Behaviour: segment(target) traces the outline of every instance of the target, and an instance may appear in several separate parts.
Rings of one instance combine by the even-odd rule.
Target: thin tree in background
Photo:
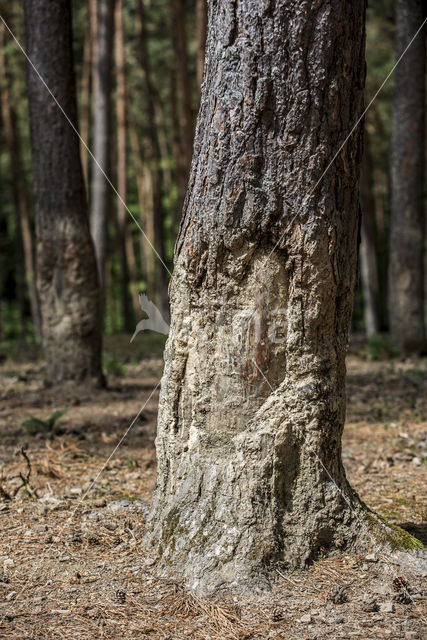
[[[147,292],[151,292],[155,291],[155,262],[151,246],[154,246],[155,241],[154,234],[154,222],[153,199],[151,171],[145,162],[142,154],[140,142],[138,133],[130,108],[128,108],[129,134],[133,164],[137,188],[140,217],[140,224],[145,234],[140,234],[140,247],[141,251],[143,272],[146,282]]]
[[[395,70],[395,91],[393,109],[391,219],[390,224],[389,292],[388,303],[391,342],[403,355],[421,353],[425,347],[424,309],[424,267],[423,262],[424,240],[424,226],[423,195],[425,139],[425,61],[426,53],[425,34],[420,32]],[[422,0],[396,0],[395,8],[396,26],[396,57],[400,56],[423,21],[424,15]]]
[[[83,58],[81,84],[79,112],[79,127],[81,136],[86,145],[89,145],[90,104],[91,90],[91,73],[92,67],[91,63],[92,53],[92,30],[90,0],[87,3],[87,18],[85,26],[83,53]],[[82,166],[85,182],[86,192],[88,189],[88,162],[89,156],[85,146],[81,144],[80,149]]]
[[[123,35],[123,22],[122,15],[123,7],[122,0],[116,0],[115,9],[115,59],[117,88],[116,97],[117,131],[117,190],[121,197],[117,199],[117,243],[121,272],[121,293],[122,311],[124,327],[127,332],[133,331],[134,325],[134,320],[132,312],[132,300],[137,301],[135,262],[132,239],[128,227],[128,215],[125,204],[127,197],[127,139],[126,92],[125,57]],[[131,283],[133,295],[131,301],[129,289]],[[130,275],[132,264],[132,271],[132,279]]]
[[[164,226],[165,213],[163,205],[163,173],[161,165],[161,156],[155,112],[155,104],[154,100],[155,90],[151,76],[151,64],[148,46],[148,38],[143,0],[138,0],[139,34],[138,44],[144,83],[148,127],[147,154],[151,173],[153,205],[154,246],[161,259],[165,262],[165,249]],[[168,278],[165,268],[153,251],[150,258],[153,260],[155,276],[155,290],[154,295],[156,303],[160,308],[165,317],[169,317],[168,286]],[[149,290],[147,295],[153,295]]]
[[[203,74],[206,43],[207,21],[207,0],[196,0],[196,30],[197,52],[197,79],[199,90],[201,86],[203,78]]]
[[[175,56],[177,67],[177,81],[180,110],[179,132],[180,148],[180,155],[178,159],[178,171],[181,171],[183,182],[187,185],[192,158],[194,133],[194,115],[192,105],[192,90],[188,62],[187,42],[185,24],[185,16],[183,0],[171,0],[171,8],[173,41]],[[172,100],[177,104],[176,100],[172,95]]]
[[[101,0],[98,4],[97,27],[97,38],[95,50],[93,73],[93,148],[96,161],[92,167],[91,190],[91,231],[94,243],[100,284],[103,292],[105,281],[105,265],[107,249],[107,234],[109,211],[111,200],[111,189],[103,174],[110,175],[110,144],[111,96],[113,52],[113,34],[114,0]]]
[[[5,29],[4,22],[0,22],[0,65],[1,105],[2,117],[6,141],[9,151],[11,178],[15,216],[15,236],[17,247],[16,255],[17,259],[16,264],[17,299],[19,303],[21,322],[21,337],[25,339],[25,317],[26,313],[25,294],[28,287],[32,320],[36,338],[41,339],[41,318],[36,283],[33,242],[32,237],[28,196],[28,190],[25,175],[25,169],[22,156],[20,134],[15,110],[12,104],[11,87],[11,81],[6,61],[5,42]]]
[[[34,70],[32,66],[27,64],[27,82],[33,173],[34,198],[36,221],[37,277],[43,324],[43,343],[47,365],[47,382],[58,383],[64,380],[98,384],[102,382],[101,359],[102,334],[100,294],[94,252],[89,229],[86,197],[77,136]],[[77,127],[77,110],[73,62],[70,0],[56,0],[50,3],[43,0],[25,0],[24,7],[27,51],[30,59],[72,123]]]
[[[363,305],[365,329],[368,337],[372,337],[379,333],[380,326],[379,319],[379,291],[378,270],[375,240],[375,202],[373,190],[372,165],[368,135],[365,131],[365,141],[363,159],[361,169],[360,189],[361,211],[361,225],[360,266],[363,295]]]

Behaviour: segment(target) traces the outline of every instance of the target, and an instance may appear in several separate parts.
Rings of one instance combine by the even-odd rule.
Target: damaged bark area
[[[146,541],[158,559],[159,573],[177,575],[192,589],[204,593],[225,587],[265,589],[277,567],[303,567],[324,550],[361,547],[369,538],[364,507],[348,485],[341,461],[341,439],[345,415],[345,359],[356,275],[358,222],[358,170],[361,153],[360,129],[356,130],[324,176],[325,169],[362,112],[364,77],[364,2],[280,0],[273,2],[214,0],[210,1],[206,67],[189,188],[175,254],[174,272],[170,288],[172,315],[160,401],[157,442],[158,478]]]

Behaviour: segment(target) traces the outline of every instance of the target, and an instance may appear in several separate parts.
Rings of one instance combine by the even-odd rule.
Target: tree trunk
[[[2,117],[6,140],[9,151],[13,196],[16,218],[16,231],[18,244],[17,283],[18,287],[17,296],[20,306],[21,323],[24,329],[22,333],[25,334],[25,292],[27,283],[29,293],[31,313],[35,335],[37,339],[41,339],[41,321],[39,303],[36,284],[33,244],[31,232],[27,184],[25,178],[25,171],[22,157],[20,135],[15,111],[11,103],[10,88],[10,80],[7,73],[7,69],[4,44],[5,28],[2,22],[0,28],[0,71],[1,93]]]
[[[94,153],[97,163],[93,163],[92,170],[91,197],[91,231],[94,243],[100,284],[104,291],[106,253],[107,249],[107,233],[109,208],[111,201],[111,189],[105,178],[101,169],[108,175],[110,170],[110,137],[111,91],[111,72],[113,57],[112,47],[113,41],[114,0],[100,0],[98,12],[96,55],[94,68],[93,91],[93,143]]]
[[[375,241],[375,204],[372,181],[372,167],[368,135],[365,131],[365,145],[361,170],[360,194],[362,215],[361,226],[360,264],[363,294],[363,307],[366,335],[371,337],[379,333],[379,315],[378,311],[379,291],[377,260]]]
[[[424,281],[423,270],[424,226],[423,203],[425,112],[425,62],[426,50],[424,33],[419,33],[395,71],[395,90],[393,110],[392,161],[392,181],[388,309],[392,344],[399,349],[402,355],[421,353],[425,346],[424,315]],[[396,57],[400,56],[423,21],[423,0],[396,0]]]
[[[184,154],[181,147],[181,132],[177,104],[178,98],[177,93],[175,72],[173,68],[173,64],[171,61],[170,82],[170,97],[171,119],[171,131],[173,155],[174,159],[175,173],[178,191],[178,205],[176,215],[176,222],[179,223],[188,183],[188,169]]]
[[[143,270],[147,285],[147,291],[151,292],[155,290],[155,266],[154,261],[156,258],[151,248],[150,244],[154,246],[154,224],[153,201],[151,183],[151,175],[149,169],[144,164],[137,131],[134,121],[129,110],[129,132],[133,163],[137,187],[141,226],[145,234],[140,236],[140,242]]]
[[[98,383],[102,382],[101,351],[100,297],[93,247],[90,236],[83,176],[79,153],[79,141],[76,135],[30,65],[27,72],[36,226],[38,287],[43,321],[43,342],[47,364],[47,381],[57,383],[67,379]],[[34,65],[73,124],[77,125],[77,115],[72,48],[71,19],[71,4],[69,0],[46,2],[39,0],[24,0],[27,52]]]
[[[90,81],[91,71],[92,49],[92,33],[90,15],[90,5],[88,1],[87,6],[87,21],[85,27],[85,31],[83,53],[83,63],[81,83],[79,118],[80,132],[82,139],[89,146],[90,99]],[[88,153],[85,146],[81,143],[80,148],[81,160],[85,184],[86,193],[88,188]]]
[[[201,86],[203,78],[203,74],[205,54],[206,42],[207,20],[207,0],[196,0],[196,28],[197,50],[197,79],[199,90]]]
[[[181,118],[180,127],[181,151],[185,172],[186,181],[187,183],[192,159],[194,131],[194,121],[192,105],[192,97],[190,76],[188,66],[187,44],[185,26],[185,17],[183,0],[171,0],[173,39],[174,49],[178,67],[177,70],[179,93],[181,104]]]
[[[345,414],[345,359],[356,277],[358,222],[358,170],[361,148],[359,126],[323,178],[324,171],[362,111],[364,77],[364,1],[319,3],[278,0],[272,4],[231,0],[210,1],[205,79],[197,127],[193,166],[175,256],[174,272],[170,287],[172,312],[160,401],[157,438],[158,478],[146,539],[157,555],[159,573],[179,575],[189,587],[203,593],[228,585],[262,589],[278,565],[304,566],[321,551],[338,548],[354,549],[370,539],[364,507],[348,485],[341,460],[341,440]]]
[[[121,281],[122,310],[124,327],[127,332],[133,332],[134,326],[134,319],[132,315],[132,307],[129,293],[130,277],[127,251],[130,247],[126,244],[128,216],[125,204],[127,197],[127,178],[126,173],[127,169],[126,148],[126,94],[125,71],[125,57],[123,37],[122,4],[122,0],[116,0],[115,13],[115,58],[117,85],[116,107],[117,115],[117,188],[122,200],[117,198],[118,245],[121,270]]]
[[[145,14],[142,0],[138,0],[138,4],[140,23],[139,37],[141,63],[144,76],[149,134],[148,148],[149,152],[149,163],[152,179],[154,242],[154,246],[161,259],[165,262],[164,224],[163,191],[163,175],[161,165],[161,156],[155,114],[154,89],[151,77],[151,68],[149,56]],[[155,278],[155,301],[165,318],[169,318],[168,283],[168,278],[165,268],[158,258],[154,256]],[[153,292],[148,291],[148,296],[153,295]]]

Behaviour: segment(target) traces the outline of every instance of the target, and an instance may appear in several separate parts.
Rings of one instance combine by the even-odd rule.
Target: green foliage
[[[386,335],[379,334],[369,338],[366,344],[363,349],[363,353],[367,360],[377,360],[390,358],[398,355],[398,351],[390,345],[389,341]]]
[[[53,433],[55,429],[55,424],[59,418],[63,416],[68,410],[68,407],[63,409],[54,411],[48,419],[44,420],[32,416],[21,423],[21,426],[25,426],[30,434],[31,435],[35,435],[39,433]]]
[[[103,368],[106,373],[111,376],[116,377],[121,377],[125,375],[125,371],[124,368],[118,361],[115,357],[105,353],[103,355]]]

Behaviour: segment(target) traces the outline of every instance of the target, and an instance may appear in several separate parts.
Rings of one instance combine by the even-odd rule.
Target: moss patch
[[[384,517],[373,512],[371,512],[366,514],[366,518],[369,528],[381,544],[390,545],[391,551],[404,550],[424,549],[422,542],[400,527],[387,521]]]

